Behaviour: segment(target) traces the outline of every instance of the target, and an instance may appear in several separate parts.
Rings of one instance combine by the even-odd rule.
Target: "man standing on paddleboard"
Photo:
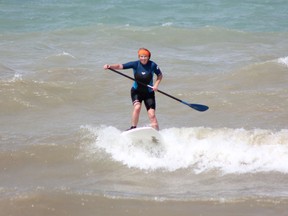
[[[151,52],[145,48],[140,48],[138,51],[138,56],[139,60],[130,62],[123,64],[105,64],[103,68],[105,69],[133,69],[134,75],[135,80],[131,89],[131,97],[134,108],[132,114],[132,126],[128,129],[132,129],[136,128],[138,123],[142,104],[142,101],[144,101],[148,114],[149,119],[152,127],[159,131],[158,121],[155,114],[156,105],[155,94],[161,81],[163,76],[161,71],[157,64],[150,60],[151,56]],[[153,75],[156,74],[157,78],[154,85],[153,82]]]

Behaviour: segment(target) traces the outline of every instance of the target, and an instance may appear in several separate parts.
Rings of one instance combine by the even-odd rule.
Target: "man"
[[[138,56],[139,60],[130,62],[123,64],[111,64],[113,65],[105,64],[103,69],[133,69],[135,81],[131,89],[131,97],[134,108],[132,114],[132,126],[128,129],[132,129],[136,128],[138,123],[142,104],[142,101],[144,101],[148,114],[149,119],[152,127],[159,131],[158,121],[155,114],[156,105],[155,94],[161,81],[163,76],[161,71],[156,63],[150,60],[151,56],[151,52],[145,48],[140,48],[138,51]],[[156,74],[157,78],[154,85],[153,82],[153,75]]]

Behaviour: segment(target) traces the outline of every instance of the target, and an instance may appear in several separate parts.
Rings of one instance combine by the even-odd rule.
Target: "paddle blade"
[[[194,109],[198,111],[203,112],[209,109],[209,107],[204,105],[198,104],[190,104],[187,106],[189,106]]]

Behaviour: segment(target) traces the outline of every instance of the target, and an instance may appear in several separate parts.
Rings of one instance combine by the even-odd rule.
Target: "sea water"
[[[203,215],[286,215],[288,199],[288,160],[288,96],[287,84],[288,78],[288,6],[285,0],[247,1],[222,0],[212,1],[171,1],[93,0],[24,1],[0,1],[0,189],[1,193],[0,208],[3,215]],[[160,144],[146,143],[136,144],[122,137],[121,132],[129,127],[132,107],[130,99],[131,80],[103,69],[103,64],[124,63],[137,59],[137,49],[144,46],[151,51],[153,60],[160,66],[164,76],[159,89],[189,103],[197,103],[209,106],[209,110],[200,112],[157,92],[157,115],[163,140]],[[139,126],[150,125],[144,108],[140,117]],[[122,71],[131,77],[132,71]]]

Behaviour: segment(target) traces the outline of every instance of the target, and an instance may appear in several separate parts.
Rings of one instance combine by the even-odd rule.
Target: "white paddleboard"
[[[161,141],[161,136],[159,132],[153,128],[151,127],[141,127],[137,128],[122,132],[122,135],[127,137],[134,141],[140,140],[141,141],[150,141],[155,142],[157,143]]]

